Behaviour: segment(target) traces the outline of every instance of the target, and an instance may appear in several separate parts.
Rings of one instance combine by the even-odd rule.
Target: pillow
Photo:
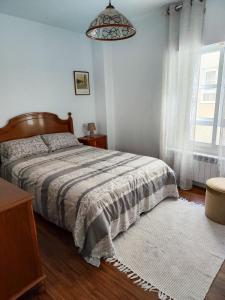
[[[74,146],[80,145],[79,141],[78,140],[73,134],[66,132],[65,133],[61,133],[49,134],[42,135],[42,137],[45,143],[48,147],[50,152],[56,151],[57,150]]]
[[[22,139],[14,140],[3,142],[0,145],[1,162],[11,162],[20,158],[24,158],[32,155],[44,153],[48,153],[48,148],[44,143],[40,136],[34,136],[34,137]]]

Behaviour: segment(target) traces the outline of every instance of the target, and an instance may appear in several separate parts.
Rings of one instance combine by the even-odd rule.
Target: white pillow
[[[22,139],[13,140],[0,143],[0,147],[1,161],[4,162],[11,162],[16,160],[20,158],[24,158],[32,155],[44,153],[48,153],[48,148],[43,141],[40,136],[34,136],[34,137]]]
[[[64,133],[46,134],[41,136],[45,143],[49,149],[50,153],[51,152],[61,149],[75,146],[80,145],[80,144],[77,138],[71,133],[66,132]]]

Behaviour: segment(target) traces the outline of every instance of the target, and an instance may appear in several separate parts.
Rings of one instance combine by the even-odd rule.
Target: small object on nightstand
[[[42,271],[41,262],[38,246],[35,223],[33,215],[32,204],[32,195],[22,190],[16,186],[0,178],[0,300],[16,299],[32,288],[42,282],[45,277]]]
[[[88,123],[88,131],[90,131],[90,136],[93,137],[94,135],[94,131],[96,130],[96,126],[95,123]]]
[[[105,135],[95,134],[97,135],[90,136],[86,136],[78,138],[79,142],[85,145],[90,146],[96,147],[98,148],[107,149],[107,136]]]

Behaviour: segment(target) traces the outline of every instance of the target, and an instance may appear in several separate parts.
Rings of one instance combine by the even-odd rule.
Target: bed
[[[178,198],[175,175],[172,169],[161,160],[154,158],[116,151],[106,150],[81,145],[77,145],[47,153],[39,154],[17,159],[11,162],[1,162],[1,176],[29,192],[33,193],[33,207],[34,211],[53,223],[72,232],[75,245],[88,263],[99,266],[101,257],[110,257],[114,255],[113,239],[121,232],[125,231],[140,218],[141,214],[149,211],[166,198]],[[60,119],[57,115],[50,113],[28,113],[11,119],[6,126],[0,129],[0,144],[8,141],[55,133],[74,133],[72,116],[69,112],[67,121]]]

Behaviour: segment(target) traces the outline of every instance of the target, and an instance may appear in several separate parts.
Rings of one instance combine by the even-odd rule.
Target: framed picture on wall
[[[74,78],[75,94],[78,95],[90,95],[90,87],[89,76],[89,72],[83,71],[74,71]]]

